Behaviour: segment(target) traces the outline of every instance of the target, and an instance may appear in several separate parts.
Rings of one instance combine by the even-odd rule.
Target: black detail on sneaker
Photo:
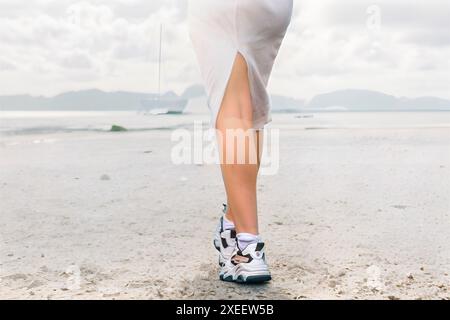
[[[230,237],[233,239],[237,238],[237,233],[235,229],[231,229],[233,230],[230,230]]]
[[[220,219],[220,233],[224,232],[224,220],[223,215]]]
[[[256,247],[255,251],[262,251],[265,245],[265,244],[261,242],[262,243],[258,243]]]
[[[236,281],[237,283],[246,284],[255,284],[267,282],[272,280],[272,277],[269,275],[261,275],[259,276],[249,276],[245,279],[241,276],[238,277]]]
[[[237,265],[241,263],[249,263],[253,261],[252,255],[248,254],[244,256],[241,251],[237,251],[239,252],[231,258],[231,261],[233,265]]]
[[[219,251],[220,251],[220,247],[216,245],[216,241],[214,240],[213,239],[213,244],[216,250]]]
[[[223,248],[228,248],[229,245],[228,244],[226,239],[222,237],[221,236],[221,240]]]
[[[221,276],[221,280],[225,282],[233,282],[233,277],[230,275],[226,277],[225,276]]]

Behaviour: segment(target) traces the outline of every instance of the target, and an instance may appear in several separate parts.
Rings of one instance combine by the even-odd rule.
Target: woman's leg
[[[242,55],[238,54],[236,58],[216,124],[218,130],[219,144],[221,155],[221,167],[228,200],[229,209],[227,213],[227,218],[235,223],[237,233],[249,233],[255,235],[259,235],[257,211],[257,177],[259,172],[262,135],[261,132],[253,130],[253,109],[249,83],[247,63]],[[238,159],[238,156],[246,157]]]
[[[257,143],[257,149],[258,158],[257,160],[258,164],[258,173],[260,168],[263,149],[264,133],[261,129],[256,131]],[[226,215],[228,221],[234,222],[234,215],[233,210],[230,203],[231,203],[230,199],[227,199],[227,205],[226,210],[227,208]]]

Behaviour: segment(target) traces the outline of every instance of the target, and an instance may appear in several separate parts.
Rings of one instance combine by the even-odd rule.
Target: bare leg
[[[228,200],[229,209],[227,213],[227,218],[235,223],[236,229],[238,233],[247,233],[258,235],[259,233],[257,211],[257,180],[260,164],[260,156],[261,150],[259,147],[262,136],[260,132],[253,130],[253,110],[248,75],[248,69],[246,61],[242,55],[237,54],[234,66],[217,120],[216,126],[219,132],[219,147],[223,161],[221,167]],[[231,130],[240,130],[252,137],[243,146],[226,136]],[[240,153],[245,155],[245,163],[238,163],[236,155]],[[250,161],[253,155],[257,155],[257,161]],[[231,154],[234,161],[229,162]],[[238,148],[244,148],[244,150],[238,150]]]
[[[264,133],[261,129],[256,132],[257,141],[258,155],[258,160],[257,158],[258,164],[258,173],[260,168],[263,149],[263,145]],[[233,209],[231,207],[231,203],[230,199],[227,199],[227,207],[226,216],[229,221],[234,222],[235,218],[234,217]]]

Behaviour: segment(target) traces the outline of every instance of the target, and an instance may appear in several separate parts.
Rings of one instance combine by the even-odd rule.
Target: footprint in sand
[[[409,206],[405,205],[393,205],[392,208],[393,208],[401,210],[405,210],[409,208]]]
[[[104,181],[108,181],[111,180],[110,176],[106,174],[103,174],[100,178],[100,180]]]

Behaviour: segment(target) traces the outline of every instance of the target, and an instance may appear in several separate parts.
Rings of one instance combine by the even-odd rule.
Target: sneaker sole
[[[272,280],[272,279],[271,275],[263,275],[249,276],[245,278],[245,277],[240,275],[236,280],[233,280],[233,277],[231,276],[226,277],[226,278],[222,275],[220,275],[220,280],[226,282],[233,282],[241,284],[258,284],[268,282]]]

